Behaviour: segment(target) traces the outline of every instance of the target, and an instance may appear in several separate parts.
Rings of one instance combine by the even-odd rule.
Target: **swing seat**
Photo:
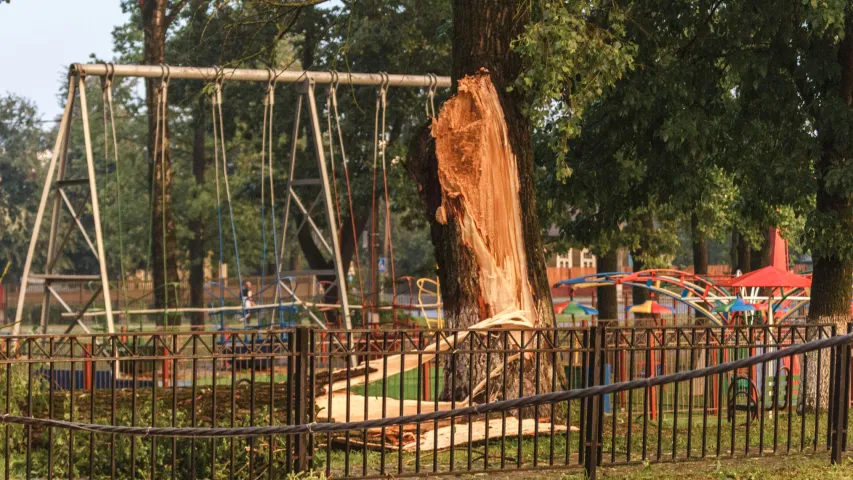
[[[727,417],[730,422],[734,422],[737,412],[740,411],[746,412],[754,421],[757,417],[758,413],[758,391],[754,382],[750,380],[748,376],[742,373],[733,375],[728,387]]]

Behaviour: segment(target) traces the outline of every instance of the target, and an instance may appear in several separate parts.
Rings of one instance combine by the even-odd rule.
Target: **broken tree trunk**
[[[526,231],[521,196],[524,192],[519,183],[519,164],[513,149],[499,95],[489,73],[485,70],[459,80],[457,95],[446,102],[428,137],[423,132],[411,149],[408,166],[417,180],[430,218],[432,239],[436,249],[447,323],[450,328],[463,328],[503,313],[519,310],[525,327],[553,326],[549,291],[546,286],[532,284],[527,244],[531,235],[538,237],[538,231]],[[504,397],[498,382],[492,382],[488,392],[474,387],[483,384],[487,371],[507,373],[506,398],[551,391],[553,366],[550,355],[527,356],[523,372],[519,371],[519,356],[515,355],[502,366],[499,355],[493,355],[489,366],[484,354],[456,355],[452,362],[445,362],[445,388],[441,398],[461,400],[474,393],[473,401],[491,401]],[[476,336],[471,334],[457,347],[462,350],[481,349]],[[504,337],[491,336],[489,348],[513,347],[503,343]],[[524,341],[534,340],[533,333],[525,332]]]

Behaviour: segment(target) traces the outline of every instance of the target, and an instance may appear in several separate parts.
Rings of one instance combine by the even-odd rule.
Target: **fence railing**
[[[282,473],[315,469],[337,478],[399,477],[534,469],[583,469],[593,478],[598,466],[826,451],[837,461],[846,449],[850,388],[850,348],[846,340],[808,353],[786,354],[786,348],[837,337],[835,325],[628,328],[603,326],[512,331],[320,331],[305,327],[288,330],[216,332],[154,332],[111,335],[0,336],[0,428],[3,478],[75,477],[108,478],[278,478]],[[539,394],[605,386],[610,392],[561,400],[535,401]],[[717,372],[692,378],[687,373],[716,367]]]

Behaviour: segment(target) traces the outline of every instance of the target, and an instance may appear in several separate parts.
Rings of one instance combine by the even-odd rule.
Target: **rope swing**
[[[221,204],[219,169],[221,156],[222,176],[224,183],[234,248],[238,280],[238,289],[241,306],[242,317],[245,323],[247,318],[246,303],[242,286],[243,285],[238,243],[228,176],[226,151],[224,137],[224,125],[222,109],[222,89],[223,79],[221,74],[214,85],[212,102],[213,108],[214,152],[216,171],[217,208],[219,219],[220,253],[220,301],[223,302],[224,288],[221,273],[223,251],[222,249]]]
[[[334,80],[329,85],[327,97],[327,128],[329,139],[329,154],[332,180],[338,223],[343,228],[340,213],[340,206],[335,167],[334,143],[336,137],[340,148],[341,161],[346,188],[346,194],[352,231],[353,250],[355,257],[356,273],[360,292],[364,292],[361,269],[361,263],[358,245],[358,235],[354,212],[348,161],[344,145],[343,136],[340,125],[340,116],[338,110],[337,91],[339,84],[339,76],[336,71],[330,70]],[[342,295],[347,294],[342,287],[339,287]],[[365,326],[365,318],[362,314],[362,326]],[[364,311],[364,298],[362,294],[362,307]],[[332,119],[334,119],[334,130],[337,135],[333,134],[333,124]]]
[[[104,78],[102,85],[102,99],[104,107],[104,124],[105,158],[109,160],[110,152],[107,125],[109,122],[109,129],[111,133],[113,161],[115,166],[115,190],[117,210],[117,227],[119,247],[119,253],[120,277],[124,311],[125,322],[129,322],[128,309],[127,277],[124,262],[125,253],[124,249],[123,218],[121,195],[121,178],[114,110],[114,105],[112,89],[113,74],[111,70]],[[108,66],[112,67],[112,63]],[[109,114],[107,117],[107,110]]]

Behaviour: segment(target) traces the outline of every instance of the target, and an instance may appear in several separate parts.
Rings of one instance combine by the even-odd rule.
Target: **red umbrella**
[[[768,266],[720,283],[723,286],[733,288],[767,287],[774,288],[809,288],[812,280],[804,276],[788,272],[774,266]]]

